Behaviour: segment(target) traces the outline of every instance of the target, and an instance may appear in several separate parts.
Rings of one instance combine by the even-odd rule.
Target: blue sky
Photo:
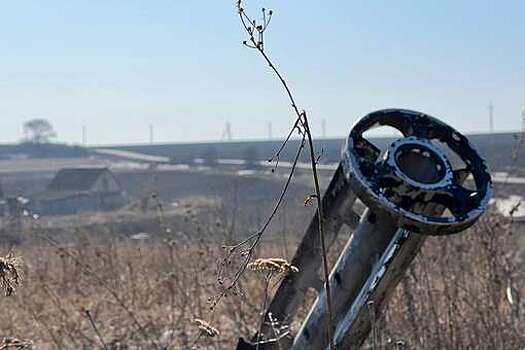
[[[21,139],[23,122],[34,117],[44,117],[53,122],[60,141],[80,143],[82,125],[87,126],[89,143],[96,144],[148,142],[148,124],[153,123],[157,142],[179,142],[220,139],[226,121],[231,121],[234,139],[267,138],[267,122],[272,122],[274,136],[284,135],[293,117],[288,104],[277,82],[256,53],[242,46],[243,34],[234,9],[235,0],[191,1],[119,1],[115,0],[65,1],[0,1],[0,143]],[[276,11],[266,38],[268,53],[275,58],[296,94],[299,104],[309,112],[314,133],[321,134],[321,120],[326,119],[327,136],[344,136],[358,117],[379,108],[402,107],[424,111],[442,119],[464,132],[486,132],[488,128],[488,104],[491,99],[495,109],[495,130],[519,130],[521,112],[525,107],[525,1],[452,0],[342,1],[248,1],[246,7],[254,13],[263,5]]]

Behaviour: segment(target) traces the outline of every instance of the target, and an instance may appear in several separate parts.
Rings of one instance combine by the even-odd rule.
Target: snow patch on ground
[[[491,202],[495,203],[496,207],[500,213],[507,217],[511,215],[511,211],[513,211],[512,216],[516,218],[525,217],[525,201],[523,196],[516,195],[512,195],[507,198],[501,199],[503,198],[494,198]]]

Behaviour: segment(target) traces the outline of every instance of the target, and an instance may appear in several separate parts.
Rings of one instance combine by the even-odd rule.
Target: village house
[[[32,211],[42,215],[62,215],[73,214],[86,211],[104,211],[115,210],[126,204],[126,198],[124,192],[110,170],[106,168],[72,168],[60,170],[49,184],[44,192],[40,193],[32,197],[30,207]]]

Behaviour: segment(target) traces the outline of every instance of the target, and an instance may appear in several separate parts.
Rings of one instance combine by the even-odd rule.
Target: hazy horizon
[[[293,115],[277,81],[257,54],[240,44],[245,38],[236,15],[234,1],[194,2],[96,1],[84,2],[50,1],[44,4],[35,0],[6,3],[0,16],[0,97],[0,143],[17,142],[23,137],[22,124],[31,118],[45,118],[52,122],[60,142],[81,144],[83,125],[87,128],[88,144],[149,143],[149,124],[154,125],[154,142],[220,141],[227,121],[231,123],[233,140],[268,139],[268,123],[272,123],[273,139],[287,133]],[[420,3],[401,1],[395,3],[345,2],[326,4],[315,2],[248,1],[248,9],[253,12],[263,6],[274,9],[275,14],[266,36],[268,53],[274,58],[295,92],[299,105],[308,111],[315,136],[322,135],[321,120],[326,119],[326,137],[343,138],[357,118],[379,108],[397,107],[419,110],[442,119],[464,133],[483,133],[489,130],[488,106],[491,100],[494,106],[495,131],[518,131],[521,127],[521,114],[525,106],[525,2],[464,1],[459,4],[451,0]]]

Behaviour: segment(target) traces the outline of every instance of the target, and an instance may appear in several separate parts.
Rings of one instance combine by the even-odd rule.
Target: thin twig
[[[306,113],[303,110],[303,120],[308,138],[310,153],[310,157],[316,193],[318,219],[320,238],[321,251],[323,264],[323,274],[328,316],[327,321],[327,332],[329,343],[329,349],[335,349],[335,345],[333,342],[333,336],[334,331],[333,326],[332,304],[331,291],[329,280],[329,268],[327,258],[327,253],[325,241],[323,209],[317,170],[317,165],[313,143]]]
[[[92,317],[90,310],[86,309],[84,309],[84,312],[87,317],[99,340],[104,350],[108,350],[108,348],[105,342],[104,341],[102,336],[98,329],[94,320]]]
[[[234,288],[245,271],[247,266],[253,255],[254,251],[261,239],[264,233],[277,213],[283,201],[295,172],[297,164],[305,144],[305,133],[297,150],[297,151],[289,174],[278,199],[271,213],[261,228],[257,232],[235,245],[224,247],[229,249],[229,256],[225,260],[229,259],[238,249],[243,247],[249,243],[249,248],[241,252],[245,256],[240,266],[231,282],[217,297],[212,308],[214,311],[214,307],[224,296],[226,292]]]
[[[259,350],[259,346],[262,339],[262,331],[263,325],[265,321],[266,316],[266,312],[268,297],[270,281],[272,277],[272,271],[269,271],[267,275],[265,277],[265,285],[262,305],[261,306],[260,316],[260,320],[258,329],[256,347],[256,350]]]
[[[323,264],[324,285],[326,296],[328,316],[326,325],[329,342],[329,348],[334,350],[333,337],[333,326],[332,322],[333,318],[328,265],[324,231],[322,203],[317,168],[317,164],[311,132],[308,123],[307,115],[305,111],[300,112],[293,95],[286,81],[273,62],[266,53],[263,40],[263,35],[268,27],[269,19],[266,19],[266,14],[263,8],[263,25],[257,25],[256,21],[249,17],[242,6],[242,0],[237,0],[237,6],[238,14],[241,22],[249,37],[250,45],[246,41],[242,42],[249,47],[255,49],[259,52],[281,83],[291,104],[292,108],[296,115],[296,119],[292,131],[296,128],[303,133],[303,141],[305,133],[308,141],[310,152],[310,157],[317,202],[317,209],[319,225],[320,241]],[[291,134],[290,133],[276,155],[279,155]],[[259,34],[257,41],[254,35],[255,31]],[[273,12],[269,11],[270,19]]]

